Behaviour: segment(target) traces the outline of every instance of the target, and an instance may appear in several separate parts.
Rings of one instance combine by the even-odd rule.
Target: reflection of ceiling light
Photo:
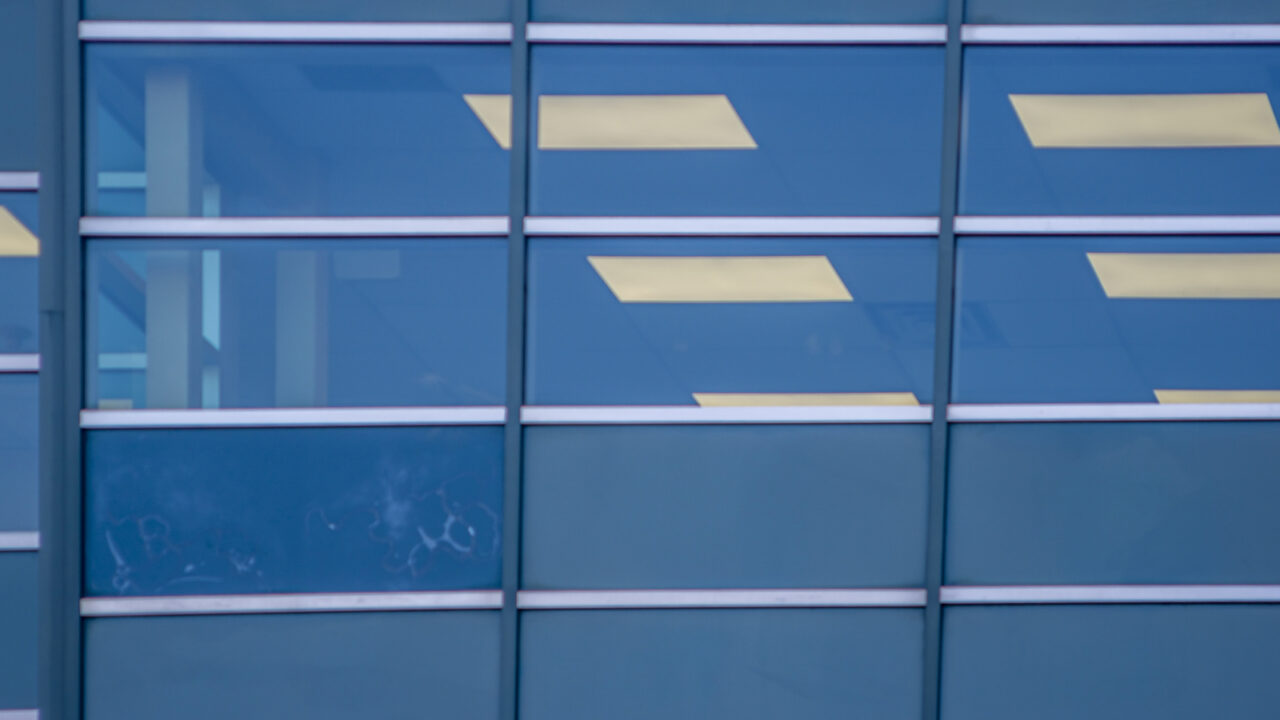
[[[39,253],[39,243],[37,238],[5,208],[0,205],[0,257],[36,257]]]
[[[1107,296],[1113,298],[1260,299],[1280,299],[1280,253],[1087,253],[1088,258]]]
[[[913,392],[869,392],[865,393],[692,393],[699,407],[777,406],[918,406],[919,402]]]
[[[1154,390],[1158,403],[1165,404],[1175,404],[1198,403],[1209,404],[1232,403],[1280,403],[1280,390]]]
[[[847,302],[853,299],[826,256],[706,257],[642,257],[590,256],[588,261],[621,303],[745,303],[768,302]]]
[[[538,148],[545,150],[659,150],[756,149],[756,143],[725,95],[544,95],[539,98]]]
[[[494,94],[463,94],[464,100],[472,110],[501,148],[510,150],[511,142],[511,96]]]
[[[1224,93],[1218,94],[1054,95],[1010,94],[1009,98],[1033,146],[1040,148],[1167,148],[1190,147],[1251,147],[1280,145],[1280,130],[1266,93]]]

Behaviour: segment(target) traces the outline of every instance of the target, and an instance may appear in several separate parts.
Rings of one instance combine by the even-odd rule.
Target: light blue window
[[[28,710],[37,706],[37,574],[37,558],[34,552],[0,552],[0,712],[10,709]]]
[[[4,99],[3,110],[0,114],[0,171],[30,172],[39,169],[39,124],[40,108],[38,98],[39,81],[41,70],[36,60],[41,51],[42,28],[38,22],[38,0],[6,0],[0,3],[0,67],[5,69],[0,75],[0,98]]]
[[[510,0],[364,0],[357,2],[342,0],[222,0],[213,3],[200,0],[85,0],[85,11],[87,19],[104,20],[168,20],[404,22],[493,22],[509,20],[510,15]]]
[[[31,531],[37,528],[38,504],[37,500],[38,468],[38,376],[34,373],[0,373],[0,531]]]
[[[1270,0],[1166,0],[1157,4],[1144,0],[1077,0],[1073,3],[1054,0],[966,0],[966,23],[1055,23],[1078,24],[1115,23],[1135,24],[1228,23],[1280,23],[1280,7]]]
[[[532,11],[534,21],[553,22],[731,23],[945,23],[945,2],[938,0],[861,0],[854,2],[839,0],[806,0],[802,2],[790,2],[786,0],[754,0],[734,2],[719,0],[533,0]]]
[[[37,291],[39,242],[37,238],[38,204],[37,194],[33,192],[0,192],[0,354],[35,353],[38,349],[38,296]]]

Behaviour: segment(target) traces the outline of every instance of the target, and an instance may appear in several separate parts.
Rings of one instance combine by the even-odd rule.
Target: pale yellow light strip
[[[692,393],[699,406],[706,407],[781,406],[791,407],[814,406],[918,406],[919,402],[913,392],[862,392],[858,393]]]
[[[509,150],[511,145],[511,96],[498,94],[463,94],[464,100],[501,148]]]
[[[1280,403],[1280,390],[1180,390],[1158,389],[1153,391],[1160,404],[1223,404],[1246,403]]]
[[[590,256],[587,260],[621,303],[723,303],[792,302],[850,302],[853,298],[826,256],[707,257],[658,257]]]
[[[726,95],[544,95],[539,97],[538,148],[544,150],[678,150],[755,149],[757,145]]]
[[[1197,299],[1280,299],[1280,253],[1087,253],[1088,259],[1107,296],[1112,298]]]
[[[1280,132],[1267,93],[1223,93],[1219,94],[1157,94],[1103,95],[1010,94],[1009,98],[1033,146],[1039,148],[1181,148],[1204,147],[1259,147],[1280,146]]]
[[[39,253],[39,242],[35,235],[13,216],[11,211],[0,205],[0,257],[37,257]]]

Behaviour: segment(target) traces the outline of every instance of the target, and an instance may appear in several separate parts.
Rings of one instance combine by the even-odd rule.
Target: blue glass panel
[[[1162,0],[1158,3],[1147,0],[1075,0],[1071,2],[1056,0],[966,0],[966,21],[973,23],[1057,23],[1076,24],[1109,23],[1158,24],[1189,23],[1280,23],[1280,6],[1272,0]]]
[[[94,241],[89,246],[89,407],[204,407],[502,405],[505,370],[505,239],[447,239]]]
[[[85,627],[85,720],[166,720],[177,717],[198,720],[293,718],[340,720],[363,717],[391,720],[417,720],[425,716],[493,720],[498,716],[499,614],[455,611],[418,613],[369,613],[102,619],[89,620]]]
[[[534,427],[526,430],[524,501],[523,583],[532,588],[821,587],[920,586],[924,578],[928,427],[904,426],[746,426]]]
[[[1271,720],[1280,704],[1280,685],[1273,680],[1280,661],[1280,606],[1138,606],[965,607],[947,609],[944,622],[942,699],[942,720],[1079,720],[1131,720],[1136,717],[1188,720],[1225,716],[1241,720]]]
[[[1280,422],[1157,422],[1153,423],[1009,424],[956,425],[952,430],[947,535],[947,582],[957,584],[1280,583],[1280,557],[1273,551],[1280,543],[1280,527],[1273,512],[1280,500],[1275,468],[1280,465]]]
[[[35,353],[38,349],[38,304],[37,283],[38,279],[37,258],[25,255],[6,254],[0,249],[0,354],[13,353]],[[17,232],[37,232],[38,206],[37,194],[32,192],[0,192],[0,215],[8,214],[25,229]]]
[[[362,0],[358,3],[347,0],[218,0],[214,3],[203,0],[85,0],[85,11],[87,19],[119,20],[300,21],[358,21],[403,22],[506,21],[510,16],[510,0]]]
[[[1179,297],[1109,297],[1087,253],[1280,253],[1280,237],[1158,238],[962,238],[959,247],[957,278],[958,309],[953,400],[962,403],[1082,402],[1155,402],[1155,390],[1280,390],[1280,335],[1272,331],[1280,322],[1280,299],[1246,299]],[[1228,290],[1233,279],[1228,274],[1222,281]]]
[[[533,20],[549,22],[756,23],[932,23],[945,22],[945,2],[941,0],[859,0],[855,3],[844,0],[737,0],[532,0]]]
[[[502,431],[499,427],[374,427],[338,428],[94,431],[86,437],[86,587],[91,595],[140,595],[421,590],[498,587],[500,574]]]
[[[1280,62],[1279,47],[1232,46],[1226,47],[976,47],[965,50],[965,123],[960,202],[961,213],[978,215],[1149,214],[1263,214],[1280,212],[1280,196],[1271,190],[1280,182],[1280,147],[1127,147],[1093,148],[1033,147],[1008,96],[1012,94],[1179,94],[1268,93],[1273,109],[1280,98],[1280,75],[1273,70]]]
[[[29,709],[37,706],[37,557],[35,552],[0,552],[0,712],[6,709]]]
[[[740,239],[538,239],[531,243],[529,284],[528,399],[533,404],[695,404],[693,393],[796,393],[909,392],[927,404],[932,392],[936,242],[931,239]],[[621,302],[590,263],[589,257],[824,257],[854,300],[820,302]]]
[[[509,92],[509,48],[500,46],[346,45],[227,45],[105,44],[86,48],[87,200],[91,215],[226,216],[333,216],[505,214],[508,158],[464,100],[464,93],[497,94]]]
[[[36,530],[37,524],[38,400],[38,376],[33,373],[0,373],[0,532]]]
[[[882,720],[917,720],[921,714],[922,613],[914,610],[762,610],[653,610],[526,613],[522,624],[520,683],[520,717],[530,720],[573,720],[608,717],[618,720],[648,720],[665,717],[770,720],[777,718],[872,717]]]
[[[39,166],[39,130],[38,121],[40,110],[37,94],[39,70],[36,62],[40,49],[38,42],[43,36],[37,29],[37,0],[6,0],[0,3],[0,76],[0,96],[3,100],[3,110],[0,114],[0,171],[35,171]]]
[[[531,157],[530,204],[534,215],[930,215],[937,213],[943,70],[943,49],[934,47],[617,47],[541,46],[534,48],[532,85],[535,96],[620,95],[724,95],[757,146],[749,149],[707,149],[704,141],[694,141],[685,149],[535,149]],[[551,130],[590,129],[598,119],[568,114]]]

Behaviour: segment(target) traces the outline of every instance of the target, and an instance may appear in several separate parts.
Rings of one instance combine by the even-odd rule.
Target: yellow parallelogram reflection
[[[1280,146],[1280,132],[1267,93],[1222,93],[1218,94],[1155,94],[1107,95],[1010,94],[1009,98],[1033,146],[1039,148],[1185,148],[1208,147],[1261,147]]]
[[[1180,390],[1158,389],[1153,391],[1160,404],[1223,404],[1246,403],[1280,403],[1280,390]]]
[[[1088,259],[1106,294],[1109,298],[1190,299],[1280,299],[1280,253],[1087,253]]]
[[[37,257],[39,253],[39,242],[34,234],[13,216],[11,212],[4,207],[0,207],[0,257]]]
[[[850,302],[853,298],[826,256],[706,257],[663,257],[589,256],[587,260],[621,303],[769,303],[792,302]]]
[[[797,407],[804,406],[918,406],[919,402],[913,392],[867,392],[863,393],[692,393],[699,406],[708,407],[779,406]]]

